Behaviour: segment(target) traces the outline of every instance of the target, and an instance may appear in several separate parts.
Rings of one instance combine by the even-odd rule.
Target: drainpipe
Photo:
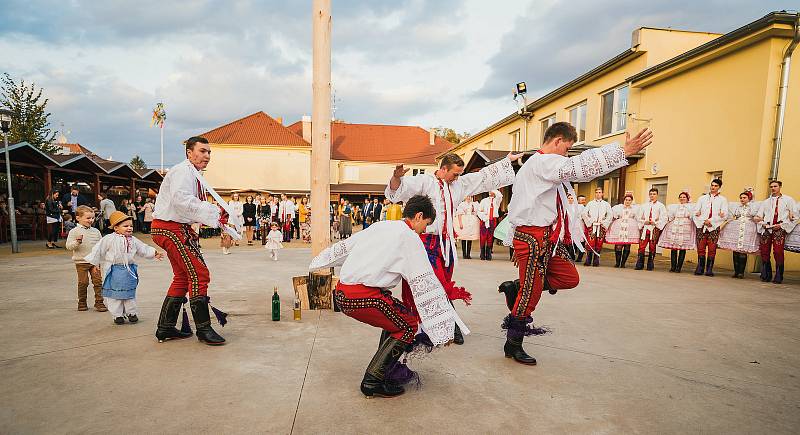
[[[781,65],[781,81],[779,90],[778,107],[774,132],[774,147],[769,180],[777,180],[780,161],[780,156],[783,131],[790,72],[791,66],[791,57],[794,50],[800,41],[800,12],[796,16],[793,39],[785,51]]]

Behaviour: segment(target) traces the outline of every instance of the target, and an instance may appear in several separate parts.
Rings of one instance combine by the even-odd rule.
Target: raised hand
[[[626,157],[637,153],[648,146],[652,143],[653,133],[645,127],[635,136],[631,138],[629,133],[626,132],[626,139],[624,147],[623,146]]]
[[[508,157],[511,162],[513,162],[521,158],[524,154],[525,153],[519,153],[513,154],[515,153],[509,153],[507,157]]]
[[[400,178],[404,176],[410,169],[411,168],[404,168],[404,164],[401,164],[396,166],[393,173],[393,177],[396,178]]]

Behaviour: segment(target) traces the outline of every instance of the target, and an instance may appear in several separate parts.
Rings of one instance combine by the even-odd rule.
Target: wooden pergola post
[[[312,21],[313,58],[312,145],[310,176],[311,184],[311,204],[312,214],[311,225],[312,255],[315,256],[330,245],[330,231],[328,213],[330,198],[330,152],[331,140],[330,136],[331,110],[331,0],[313,0]]]

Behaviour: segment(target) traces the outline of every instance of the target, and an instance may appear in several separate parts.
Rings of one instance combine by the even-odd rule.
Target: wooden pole
[[[311,204],[312,214],[311,223],[312,255],[315,256],[330,245],[329,209],[330,197],[330,152],[331,140],[330,136],[331,110],[331,0],[313,0],[312,21],[313,58],[312,145],[310,176],[311,184]]]

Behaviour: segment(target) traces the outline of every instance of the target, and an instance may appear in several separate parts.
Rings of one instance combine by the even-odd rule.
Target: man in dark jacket
[[[65,195],[62,199],[62,203],[63,209],[68,211],[72,216],[74,221],[76,218],[76,210],[78,206],[85,205],[89,205],[85,197],[79,194],[79,190],[77,186],[72,186],[71,191],[69,195]]]

